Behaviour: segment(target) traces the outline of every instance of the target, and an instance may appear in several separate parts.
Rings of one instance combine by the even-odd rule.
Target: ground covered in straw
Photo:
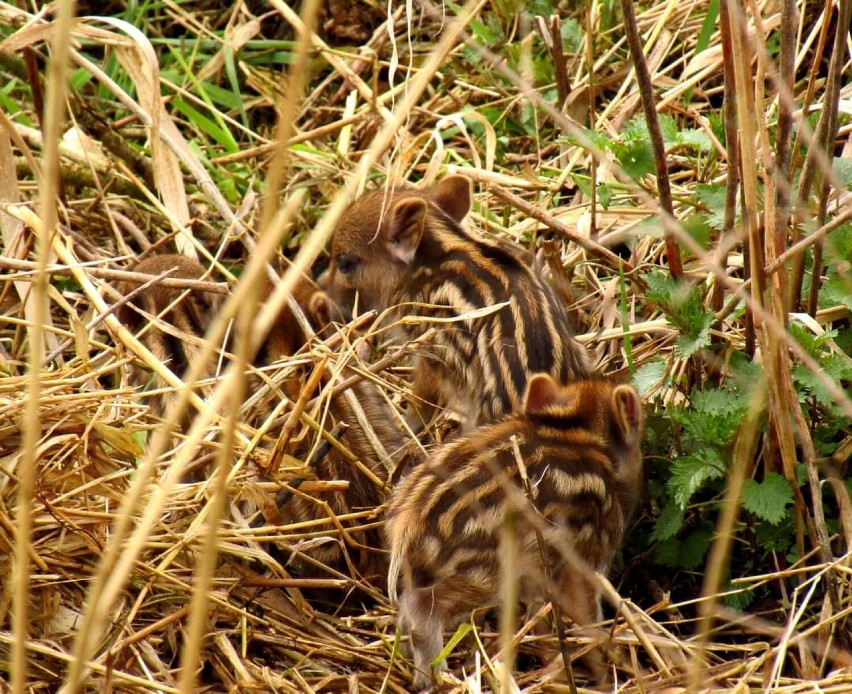
[[[307,464],[331,390],[355,374],[372,382],[395,412],[402,413],[410,385],[406,353],[384,340],[375,315],[315,339],[295,356],[271,364],[236,403],[226,367],[191,391],[116,317],[117,286],[140,255],[179,251],[215,268],[204,285],[216,297],[235,291],[250,260],[265,252],[276,271],[327,265],[326,241],[340,211],[359,191],[390,183],[429,184],[448,172],[466,173],[475,183],[476,206],[468,222],[489,238],[511,240],[531,251],[558,290],[598,371],[632,379],[647,406],[647,491],[605,596],[612,669],[619,691],[752,690],[845,692],[852,690],[850,503],[852,301],[850,3],[604,2],[383,3],[330,1],[297,6],[275,2],[77,3],[74,23],[63,1],[34,13],[0,2],[0,578],[0,679],[23,691],[409,691],[411,666],[398,644],[384,575],[361,575],[356,569],[299,571],[299,553],[332,541],[355,551],[345,527],[382,524],[381,505],[299,523],[274,522],[279,491],[322,499],[347,480],[317,479]],[[461,627],[450,653],[446,691],[496,690],[499,670],[497,619]],[[557,686],[558,663],[541,662],[555,640],[518,623],[514,683],[527,692]],[[328,384],[319,397],[285,399],[281,390],[294,377]],[[252,320],[251,335],[267,330],[276,310],[265,312],[248,297],[238,313]],[[163,387],[141,395],[131,376],[142,371]],[[567,627],[568,655],[576,657],[588,644]],[[432,441],[454,435],[452,417],[430,431]],[[210,314],[213,330],[227,330],[226,319]],[[170,435],[169,426],[184,422],[186,436]],[[177,403],[155,415],[152,402]],[[575,686],[588,685],[580,665]]]

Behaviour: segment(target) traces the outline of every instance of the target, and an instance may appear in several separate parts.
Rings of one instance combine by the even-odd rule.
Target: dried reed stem
[[[33,494],[39,442],[42,436],[42,423],[40,417],[43,363],[45,352],[45,326],[48,321],[48,277],[46,270],[50,255],[51,241],[58,223],[57,204],[59,173],[59,158],[58,145],[64,121],[70,39],[75,7],[73,0],[60,0],[57,4],[56,15],[51,34],[51,56],[48,63],[47,92],[43,120],[46,145],[44,152],[42,174],[39,184],[40,223],[34,227],[36,239],[37,267],[32,283],[33,323],[29,327],[29,342],[27,392],[23,423],[24,433],[18,473],[18,488],[13,576],[14,587],[12,613],[14,642],[12,648],[11,679],[12,691],[16,694],[23,694],[27,688],[29,663],[27,657],[29,634],[29,600]]]
[[[627,41],[633,62],[642,105],[654,155],[660,208],[669,216],[674,217],[674,211],[664,143],[656,109],[652,81],[641,43],[632,0],[621,0],[621,4]],[[668,265],[673,278],[680,279],[683,274],[682,262],[674,234],[668,227],[665,231],[665,243]]]

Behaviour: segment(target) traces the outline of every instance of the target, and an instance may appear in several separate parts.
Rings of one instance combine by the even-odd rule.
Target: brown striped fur
[[[444,404],[466,416],[468,426],[491,422],[519,408],[529,376],[537,372],[548,373],[560,384],[590,374],[585,350],[573,339],[565,309],[537,270],[532,267],[522,249],[511,244],[489,242],[466,230],[461,223],[471,207],[471,184],[464,176],[446,176],[432,189],[377,191],[363,196],[343,215],[333,236],[330,267],[319,282],[340,306],[352,306],[357,291],[361,308],[383,310],[399,305],[396,316],[420,316],[428,320],[409,324],[403,329],[409,338],[419,336],[430,324],[428,318],[454,319],[463,314],[509,302],[489,315],[435,324],[439,333],[425,355],[418,357],[413,374],[415,401],[421,424],[429,421],[434,411],[429,403]]]
[[[187,290],[154,283],[117,309],[117,317],[130,329],[137,332],[148,326],[142,339],[147,348],[176,374],[182,376],[200,354],[202,340],[211,321],[223,304],[225,295],[197,290]],[[285,305],[254,360],[259,364],[269,364],[281,357],[294,355],[306,343],[306,336],[289,307]],[[206,270],[198,261],[179,254],[161,254],[147,257],[132,267],[134,272],[180,279],[199,279],[207,276]],[[305,278],[296,285],[292,296],[303,311],[314,316],[319,328],[330,321],[331,315],[338,315],[333,304],[313,282]],[[171,392],[153,400],[152,413],[162,417],[171,401]],[[298,378],[284,385],[286,394],[294,400],[298,395]],[[139,285],[122,281],[118,286],[119,293],[127,295]],[[141,385],[149,380],[142,372],[135,372],[132,379]],[[268,298],[272,291],[272,285],[266,285],[262,293],[262,299]],[[158,317],[159,321],[151,323],[145,314]],[[212,366],[205,376],[213,376]],[[165,387],[166,383],[158,383],[156,387]]]
[[[388,591],[394,600],[400,582],[399,621],[405,633],[410,634],[416,669],[415,688],[427,686],[432,664],[443,648],[442,633],[478,608],[499,603],[501,538],[507,527],[507,518],[512,514],[519,552],[514,563],[523,601],[530,605],[558,596],[565,614],[583,627],[600,620],[599,598],[588,571],[606,571],[623,538],[641,488],[643,417],[638,396],[631,387],[592,377],[560,387],[546,374],[531,377],[521,411],[442,448],[428,461],[419,465],[398,485],[388,506],[386,536],[391,554]],[[550,590],[544,577],[549,574],[554,584]],[[529,483],[524,489],[522,466]],[[546,556],[549,567],[542,567],[542,556]]]
[[[200,342],[223,300],[221,295],[165,287],[155,284],[141,292],[132,302],[148,314],[160,316],[164,329],[152,325],[142,339],[153,353],[180,376],[198,355]],[[327,518],[375,508],[383,502],[383,489],[356,468],[347,455],[331,447],[314,462],[307,478],[349,481],[346,491],[335,491],[313,497],[298,491],[286,496],[275,522],[284,525]],[[312,543],[309,549],[299,549],[313,561],[299,562],[306,575],[322,574],[315,561],[342,571],[352,565],[363,575],[375,576],[386,572],[387,564],[379,529],[359,530],[360,526],[369,522],[361,520],[337,522],[331,520],[320,529],[329,531],[328,541]],[[345,427],[338,441],[358,460],[366,466],[383,485],[388,479],[387,468],[359,425],[343,394],[332,398],[326,429],[331,431],[341,422]],[[375,385],[363,380],[351,388],[394,465],[403,454],[405,440]],[[306,342],[306,336],[289,307],[285,307],[256,358],[256,365],[265,365],[298,352]],[[314,329],[319,330],[328,325],[337,311],[326,295],[306,278],[294,289],[294,297]],[[133,271],[155,275],[170,271],[169,277],[197,279],[205,275],[205,270],[199,263],[184,256],[169,254],[152,256],[135,265]],[[148,318],[131,306],[121,307],[119,317],[130,329],[138,331],[148,323]],[[292,444],[287,453],[300,460],[305,460],[313,449],[314,437],[307,437]],[[301,395],[303,375],[297,372],[281,386],[288,399],[295,400]],[[169,405],[169,395],[153,400],[152,411],[161,417]],[[145,385],[152,377],[138,367],[130,377],[139,385]],[[125,295],[138,285],[123,282],[119,288]],[[339,537],[338,526],[342,527],[347,536]],[[269,295],[272,287],[266,287],[264,297]]]

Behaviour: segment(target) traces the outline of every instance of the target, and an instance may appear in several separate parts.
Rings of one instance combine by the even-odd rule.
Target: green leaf
[[[657,359],[644,365],[637,370],[632,379],[633,385],[643,399],[653,392],[665,386],[668,381],[666,377],[666,362],[662,359]]]
[[[695,55],[699,54],[709,47],[710,41],[716,27],[716,22],[719,12],[719,0],[710,0],[707,6],[705,18],[698,36],[695,47]]]
[[[604,210],[608,209],[612,199],[612,187],[606,184],[599,184],[596,189],[599,203]]]
[[[625,143],[630,143],[641,142],[650,143],[650,135],[644,117],[641,116],[630,119],[624,126],[621,133],[621,141]]]
[[[852,312],[852,283],[848,278],[841,276],[832,274],[825,282],[820,289],[819,300],[820,307],[824,308],[828,308],[839,305],[843,306]]]
[[[564,138],[560,138],[561,141],[564,141],[571,145],[582,147],[586,147],[586,139],[600,149],[603,150],[610,148],[610,142],[604,133],[593,131],[585,127],[581,129],[583,137],[582,142],[580,138],[570,135]]]
[[[218,123],[204,115],[190,104],[179,97],[175,97],[172,101],[172,105],[176,111],[181,113],[194,125],[200,130],[205,133],[219,144],[226,152],[231,153],[238,151],[238,146],[230,132],[225,128],[221,127]]]
[[[691,397],[691,407],[687,409],[672,409],[669,414],[674,421],[680,423],[696,442],[705,444],[709,447],[723,446],[731,441],[739,428],[750,406],[748,393],[744,390],[708,388],[693,393]]]
[[[832,168],[835,174],[840,180],[845,188],[852,188],[852,159],[841,157],[834,157]]]
[[[627,175],[634,180],[638,180],[648,175],[655,173],[655,168],[652,148],[649,141],[636,139],[625,144],[615,143],[612,148],[615,155]]]
[[[673,568],[680,568],[680,547],[681,543],[676,539],[670,539],[660,543],[656,546],[655,553],[655,557],[656,563]]]
[[[682,221],[682,229],[686,232],[705,250],[709,250],[712,241],[713,231],[713,227],[707,222],[706,215],[700,214],[691,214]],[[690,252],[683,246],[685,254]]]
[[[488,46],[495,44],[501,37],[492,31],[486,24],[479,20],[474,19],[467,24],[475,35],[483,45]],[[461,14],[461,6],[451,0],[447,0],[447,6],[451,8],[457,16]]]
[[[715,321],[715,313],[704,308],[701,287],[691,285],[687,282],[677,282],[666,273],[658,270],[647,273],[642,277],[648,285],[647,299],[659,305],[664,311],[668,320],[683,333],[691,338],[680,347],[687,356],[704,345],[709,338],[709,331]]]
[[[563,49],[565,53],[577,53],[583,44],[583,35],[579,23],[576,19],[567,19],[562,22],[560,27],[563,44]]]
[[[674,347],[674,352],[677,357],[682,358],[688,358],[700,350],[710,345],[711,341],[710,336],[710,331],[715,320],[712,314],[705,315],[705,322],[696,333],[685,335],[678,339]]]
[[[703,561],[712,539],[712,532],[708,529],[700,529],[690,533],[682,542],[672,538],[657,545],[655,555],[658,563],[674,568],[683,568],[691,570],[697,568]]]
[[[797,364],[792,371],[796,383],[816,398],[819,403],[830,409],[834,409],[839,406],[834,397],[825,387],[817,377],[809,368],[802,364]],[[821,371],[837,383],[852,380],[852,362],[846,355],[830,354],[820,360]]]
[[[675,461],[671,467],[671,475],[667,483],[673,501],[684,509],[693,495],[708,482],[723,477],[726,467],[716,451],[710,447],[701,450],[694,455],[684,456]]]
[[[436,666],[450,655],[455,648],[474,627],[470,622],[466,622],[459,625],[459,626],[439,655],[431,664],[432,666]]]
[[[688,129],[679,133],[674,142],[683,147],[697,150],[701,152],[706,152],[712,149],[712,141],[705,131],[694,129]]]
[[[710,546],[713,534],[711,530],[707,529],[700,529],[695,531],[686,537],[681,544],[680,555],[680,563],[683,568],[691,570],[700,566],[703,562],[706,554]]]
[[[810,356],[818,359],[821,351],[817,342],[817,337],[813,333],[798,322],[791,322],[789,329],[791,336],[795,338],[796,342],[806,350]]]
[[[696,207],[703,210],[702,215],[709,226],[715,230],[720,231],[724,229],[725,208],[726,200],[726,186],[722,185],[717,185],[699,184],[696,188],[697,198]]]
[[[711,416],[725,416],[733,413],[738,415],[745,414],[749,405],[747,394],[742,391],[726,389],[706,388],[693,393],[691,399],[692,406],[698,411]]]
[[[738,589],[729,584],[723,590],[732,592],[726,592],[723,596],[723,602],[730,608],[740,611],[746,610],[753,601],[755,596],[753,590],[746,590]]]
[[[732,374],[732,382],[737,384],[742,391],[744,399],[744,407],[748,407],[749,390],[755,386],[765,376],[762,367],[753,360],[750,356],[745,353],[740,351],[735,351],[730,358],[729,367]]]
[[[668,145],[677,144],[679,139],[680,133],[679,134],[677,123],[673,117],[662,114],[661,113],[658,118],[663,139],[665,144]]]
[[[847,222],[826,238],[825,248],[826,252],[826,257],[831,259],[835,262],[844,260],[848,262],[852,262],[852,224]]]
[[[672,296],[676,288],[676,284],[669,274],[658,270],[644,274],[642,278],[648,287],[646,297],[649,301],[663,306],[667,305],[671,302]]]
[[[776,473],[771,472],[766,474],[762,483],[752,479],[747,480],[743,489],[742,499],[744,507],[761,519],[775,525],[779,523],[784,519],[787,505],[793,501],[793,490],[785,479]]]
[[[708,48],[712,37],[716,27],[716,22],[719,12],[719,0],[710,0],[705,10],[706,14],[694,48],[694,56],[698,56]],[[683,99],[684,104],[690,103],[694,87],[690,87],[685,93]]]
[[[656,521],[654,528],[650,536],[651,542],[658,542],[668,540],[675,537],[682,527],[684,518],[684,511],[677,503],[668,503],[663,509]]]

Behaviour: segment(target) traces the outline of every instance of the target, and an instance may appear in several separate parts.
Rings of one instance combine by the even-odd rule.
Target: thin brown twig
[[[621,0],[626,38],[636,73],[636,77],[646,122],[650,136],[654,157],[660,206],[669,216],[674,216],[674,211],[665,148],[656,108],[652,82],[643,50],[641,40],[636,22],[633,0]],[[680,279],[684,273],[679,249],[675,237],[666,229],[665,234],[665,245],[669,268],[673,278]]]
[[[848,28],[852,19],[852,0],[839,0],[836,33],[829,66],[823,107],[817,128],[816,139],[820,146],[820,151],[829,152],[833,151],[833,144],[837,137],[842,76],[847,59],[847,48],[848,30],[843,28]],[[823,262],[823,240],[817,239],[813,247],[811,282],[807,312],[813,316],[817,312]],[[824,224],[826,220],[831,183],[829,176],[822,175],[820,187],[817,218],[820,224]],[[807,162],[813,162],[812,166],[816,166],[816,150],[813,157],[809,154]],[[806,196],[799,195],[800,204],[805,203]]]
[[[78,266],[84,269],[86,273],[93,277],[117,281],[121,281],[143,285],[155,281],[159,286],[181,289],[188,289],[219,294],[227,294],[232,290],[227,283],[190,279],[177,278],[95,266],[90,264],[82,263]],[[32,275],[36,270],[36,262],[21,260],[5,257],[0,257],[0,268],[16,270],[19,274],[5,275],[0,281],[11,281]],[[51,276],[74,276],[77,269],[67,266],[53,264],[46,267],[45,272]]]
[[[625,272],[630,272],[634,269],[631,264],[600,244],[572,230],[566,225],[560,222],[550,215],[500,186],[495,184],[490,187],[490,191],[497,197],[520,210],[534,219],[542,223],[568,240],[575,243],[591,254],[601,259],[614,270],[618,271],[622,266]]]

